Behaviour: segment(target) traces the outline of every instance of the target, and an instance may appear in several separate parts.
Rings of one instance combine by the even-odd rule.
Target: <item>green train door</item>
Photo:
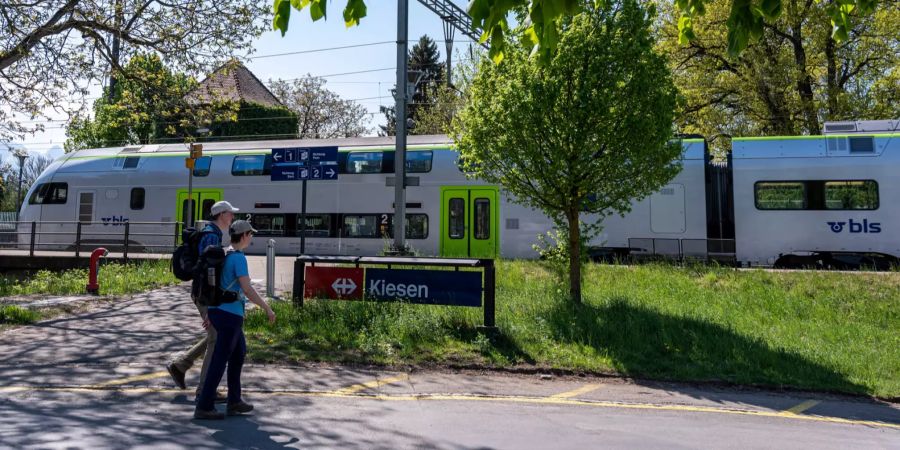
[[[207,220],[210,214],[212,205],[223,198],[223,189],[208,189],[202,188],[192,190],[193,202],[189,201],[187,189],[178,189],[177,194],[176,219],[179,224],[179,236],[180,234],[180,229],[186,226],[193,226],[198,220]],[[187,223],[189,216],[192,218],[192,223]],[[188,214],[193,206],[193,214]]]
[[[497,187],[443,187],[441,192],[440,254],[445,257],[496,258],[499,253],[499,209],[498,205],[499,193]]]

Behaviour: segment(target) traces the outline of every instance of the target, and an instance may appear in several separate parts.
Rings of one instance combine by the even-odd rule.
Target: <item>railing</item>
[[[181,222],[126,222],[120,223],[76,221],[2,221],[0,225],[0,248],[22,249],[27,246],[29,256],[34,258],[36,249],[40,247],[62,249],[62,251],[73,251],[75,257],[79,257],[82,251],[90,251],[98,247],[104,247],[113,252],[121,252],[124,260],[129,260],[129,253],[138,250],[145,253],[155,253],[160,254],[172,252],[179,245]],[[41,239],[42,236],[72,236],[71,240],[62,238],[54,239]],[[146,231],[155,227],[157,231]]]
[[[735,262],[735,239],[677,239],[655,238],[629,238],[628,243],[630,256],[638,258],[657,258],[681,261],[716,261],[730,263]]]

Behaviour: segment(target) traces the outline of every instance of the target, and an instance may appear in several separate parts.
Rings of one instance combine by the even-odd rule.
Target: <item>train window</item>
[[[140,160],[140,156],[129,156],[124,159],[123,165],[123,169],[133,169],[137,168]]]
[[[476,198],[474,205],[474,238],[478,240],[485,240],[489,239],[491,234],[490,225],[491,218],[490,215],[490,200],[486,198]]]
[[[874,138],[870,137],[850,137],[849,140],[850,153],[874,153]]]
[[[195,166],[193,170],[193,176],[200,177],[204,177],[209,175],[211,164],[211,157],[207,156],[203,156],[195,161]]]
[[[270,175],[271,171],[272,161],[270,153],[265,155],[243,155],[235,156],[232,167],[232,175],[237,176],[251,176]]]
[[[347,155],[347,160],[346,173],[351,174],[374,173],[381,173],[382,169],[382,164],[383,154],[380,152],[352,152]]]
[[[428,236],[428,216],[424,214],[406,214],[405,233],[407,239],[426,239]]]
[[[448,230],[450,239],[461,239],[465,238],[465,200],[461,198],[451,198],[449,201],[449,214],[448,218],[449,222]]]
[[[258,230],[258,235],[263,236],[285,236],[285,219],[284,215],[278,214],[253,214],[251,218],[253,227]]]
[[[38,185],[29,199],[29,204],[65,204],[67,201],[67,195],[68,187],[67,183],[43,183]]]
[[[212,206],[216,203],[216,199],[202,199],[200,217],[207,220],[211,220],[211,214],[212,216],[211,210]]]
[[[305,236],[309,237],[326,238],[331,236],[331,215],[327,214],[307,214],[305,218]],[[297,235],[301,236],[301,228],[302,220],[300,215],[297,216]]]
[[[145,205],[145,188],[132,188],[131,192],[130,201],[130,208],[133,210],[142,210]]]
[[[802,210],[807,208],[806,184],[803,182],[780,182],[757,182],[755,185],[755,198],[756,208],[762,210]]]
[[[376,238],[380,237],[378,233],[379,227],[379,215],[373,214],[365,215],[343,215],[342,237],[352,238]]]
[[[879,208],[878,186],[877,182],[870,180],[863,180],[859,181],[824,181],[825,197],[825,209],[830,210],[874,210]]]
[[[432,167],[433,153],[432,151],[413,151],[406,154],[406,169],[407,173],[425,173],[430,172]]]

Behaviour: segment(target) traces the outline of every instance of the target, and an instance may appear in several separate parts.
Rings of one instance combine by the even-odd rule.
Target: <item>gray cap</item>
[[[240,210],[232,206],[229,202],[225,201],[221,201],[214,203],[210,210],[210,213],[215,216],[224,212],[236,212]]]
[[[237,220],[232,223],[229,229],[229,234],[233,235],[242,234],[247,232],[251,232],[256,233],[257,231],[251,225],[248,221],[244,220]]]

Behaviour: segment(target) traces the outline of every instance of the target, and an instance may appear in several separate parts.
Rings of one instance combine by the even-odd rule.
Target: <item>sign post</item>
[[[196,164],[196,160],[202,157],[202,144],[198,143],[191,143],[189,146],[189,157],[185,159],[185,165],[189,170],[188,195],[188,201],[189,207],[187,221],[184,227],[193,226],[194,218],[193,214],[195,206],[192,194],[192,181],[194,169]]]
[[[301,254],[305,254],[306,219],[307,201],[307,181],[311,178],[315,180],[338,180],[338,151],[337,147],[305,147],[303,148],[272,148],[272,158],[271,181],[290,181],[301,180],[301,211],[300,220]]]

